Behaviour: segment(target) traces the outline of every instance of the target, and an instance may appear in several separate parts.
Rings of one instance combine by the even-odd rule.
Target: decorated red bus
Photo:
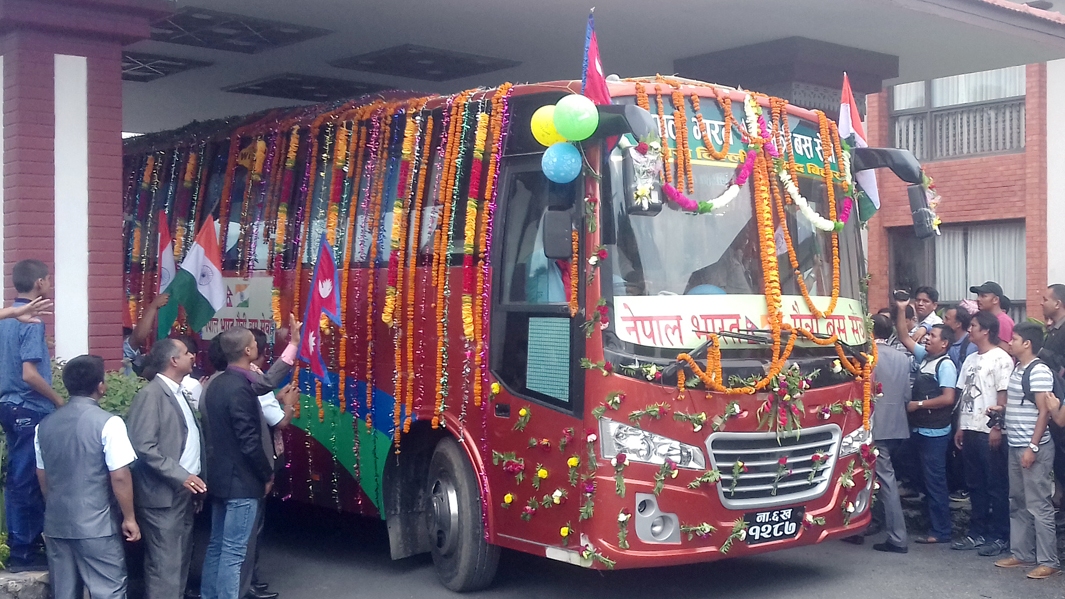
[[[233,325],[271,329],[290,313],[301,314],[322,237],[335,249],[341,298],[341,325],[322,321],[322,352],[329,371],[326,382],[298,370],[303,393],[299,413],[285,433],[286,462],[276,487],[279,496],[386,519],[394,559],[430,551],[442,582],[452,590],[475,590],[491,583],[502,547],[594,568],[650,567],[754,554],[847,536],[867,525],[874,480],[869,422],[875,349],[867,334],[862,223],[875,212],[853,186],[851,171],[887,165],[910,183],[921,183],[920,167],[906,151],[851,150],[827,117],[766,96],[694,81],[658,77],[610,82],[613,105],[592,107],[577,96],[580,81],[514,85],[429,97],[390,96],[276,111],[132,139],[126,146],[127,286],[132,321],[154,294],[159,211],[173,233],[179,263],[202,223],[218,218],[227,303],[200,334],[206,339]]]

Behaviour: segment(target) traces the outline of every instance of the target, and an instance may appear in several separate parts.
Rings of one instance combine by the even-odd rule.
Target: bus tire
[[[493,581],[498,565],[500,548],[486,542],[478,480],[471,464],[454,438],[447,436],[437,444],[430,463],[427,484],[428,507],[427,520],[432,557],[439,579],[444,586],[455,592],[466,592],[484,589]]]

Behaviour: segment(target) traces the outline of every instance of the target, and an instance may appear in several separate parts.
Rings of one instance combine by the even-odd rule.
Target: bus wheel
[[[429,501],[428,522],[432,558],[441,582],[450,590],[459,592],[480,590],[488,586],[496,573],[500,551],[499,547],[486,542],[483,522],[479,486],[473,469],[456,440],[449,436],[441,440],[436,447],[430,463],[427,492]]]

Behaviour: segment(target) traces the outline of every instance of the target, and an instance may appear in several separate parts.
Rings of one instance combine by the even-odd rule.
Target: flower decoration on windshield
[[[786,478],[792,475],[793,471],[789,466],[787,456],[781,456],[778,460],[776,473],[775,473],[772,485],[771,495],[776,497],[779,483]]]
[[[589,195],[584,198],[583,206],[584,206],[584,218],[586,225],[586,229],[588,233],[594,233],[597,231],[598,209],[598,200],[596,197]]]
[[[599,245],[588,259],[588,263],[589,267],[586,280],[588,285],[593,285],[595,274],[604,261],[608,260],[609,253],[605,246]]]
[[[618,453],[615,457],[611,459],[611,465],[613,466],[615,474],[615,491],[619,497],[624,497],[626,492],[624,472],[629,463],[627,456],[623,453]]]
[[[618,530],[617,536],[618,540],[618,547],[621,549],[629,549],[629,544],[627,540],[628,528],[632,515],[627,509],[623,509],[619,512],[617,520]]]
[[[637,207],[641,210],[646,211],[661,203],[661,199],[657,189],[663,172],[663,146],[659,139],[649,136],[634,143],[630,136],[626,135],[621,137],[618,142],[618,148],[627,153],[633,165],[633,179],[631,184],[634,190],[634,200]]]
[[[941,200],[941,197],[937,190],[933,180],[922,168],[922,187],[925,193],[927,206],[929,210],[933,213],[932,227],[937,235],[941,234],[939,227],[942,221],[937,213],[938,206]]]
[[[661,380],[662,376],[662,369],[657,365],[650,362],[641,364],[638,360],[636,363],[629,365],[620,365],[619,369],[621,373],[630,376],[643,378],[648,381],[652,382]]]

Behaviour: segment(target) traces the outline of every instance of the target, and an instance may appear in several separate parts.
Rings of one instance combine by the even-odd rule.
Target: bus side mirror
[[[914,229],[915,236],[919,239],[927,238],[935,235],[933,224],[935,216],[933,212],[928,206],[925,188],[919,184],[910,184],[907,189]]]
[[[634,104],[626,105],[598,105],[599,123],[595,133],[596,137],[606,137],[618,135],[631,134],[636,140],[651,139],[657,139],[659,135],[659,130],[651,114],[646,110]]]
[[[564,211],[548,210],[544,215],[543,237],[542,242],[545,255],[550,260],[570,260],[572,256],[572,239],[573,223],[570,211]]]
[[[852,153],[852,174],[860,171],[881,168],[888,168],[902,181],[913,184],[920,184],[924,181],[920,163],[909,150],[893,148],[853,148]]]

